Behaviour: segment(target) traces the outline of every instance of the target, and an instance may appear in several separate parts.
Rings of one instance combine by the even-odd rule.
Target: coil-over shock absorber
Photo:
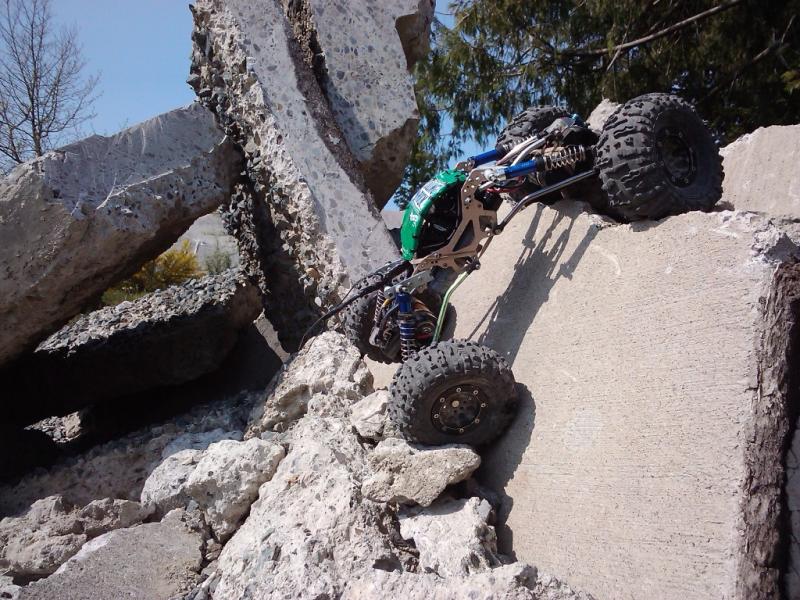
[[[379,327],[384,313],[385,294],[383,289],[379,289],[376,294],[375,303],[375,309],[373,323],[373,327]]]
[[[560,168],[572,166],[585,160],[587,156],[587,152],[585,146],[567,146],[542,155],[538,160],[541,164],[541,168],[531,176],[539,186],[546,187],[548,184],[545,175],[546,173]]]
[[[416,332],[416,324],[413,311],[413,303],[411,295],[404,291],[397,291],[396,300],[398,307],[397,321],[400,335],[401,353],[403,362],[407,361],[417,351]]]
[[[544,162],[544,170],[549,171],[564,167],[571,166],[586,159],[586,150],[584,146],[568,146],[550,153],[546,153],[541,156]]]

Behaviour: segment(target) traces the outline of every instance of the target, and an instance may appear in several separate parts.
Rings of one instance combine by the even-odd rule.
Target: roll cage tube
[[[496,160],[502,156],[500,152],[495,149],[490,150],[468,158],[467,160],[476,166],[484,164]]]
[[[491,172],[494,177],[510,179],[530,174],[536,171],[544,169],[544,161],[541,157],[537,157],[531,160],[523,162],[512,166],[491,168]],[[490,150],[483,153],[470,157],[466,162],[473,166],[478,166],[501,158],[503,155],[496,150]]]

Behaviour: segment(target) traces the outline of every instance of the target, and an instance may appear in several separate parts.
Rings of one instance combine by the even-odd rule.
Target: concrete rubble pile
[[[320,307],[330,307],[340,299],[352,281],[398,255],[377,210],[400,180],[416,131],[418,117],[408,70],[426,50],[433,5],[429,0],[405,1],[378,8],[367,2],[290,2],[284,8],[278,0],[199,0],[193,8],[195,23],[191,86],[245,152],[248,179],[233,196],[227,223],[240,244],[243,263],[264,293],[265,306],[285,346],[295,349],[304,330],[320,314]]]
[[[54,151],[17,167],[0,182],[0,238],[3,242],[0,263],[0,364],[30,350],[113,284],[136,271],[141,264],[165,251],[191,223],[227,200],[241,167],[240,156],[206,109],[196,104],[155,117],[110,137],[94,136]]]
[[[58,479],[63,494],[51,495],[42,474],[28,476],[15,485],[0,489],[0,508],[17,514],[0,521],[0,539],[15,539],[0,554],[7,576],[0,583],[0,592],[14,598],[101,597],[216,599],[241,598],[244,593],[260,598],[309,597],[375,598],[395,596],[437,598],[487,597],[562,600],[587,600],[591,597],[498,552],[491,501],[451,485],[468,478],[481,462],[474,450],[458,446],[428,449],[390,438],[380,442],[358,435],[350,408],[373,394],[372,377],[354,348],[337,333],[326,333],[316,338],[287,365],[279,381],[257,399],[219,405],[218,411],[196,411],[181,423],[187,434],[174,427],[131,435],[127,443],[140,445],[139,465],[117,445],[94,451],[95,468],[80,462],[53,467],[49,479]],[[286,404],[287,372],[297,379],[299,389],[318,375],[343,384],[314,391],[302,412],[254,435],[264,415]],[[133,469],[139,476],[126,490],[110,488],[106,469],[122,473]],[[310,357],[343,354],[338,363],[329,362],[322,373]],[[449,544],[439,543],[443,530],[448,531]]]

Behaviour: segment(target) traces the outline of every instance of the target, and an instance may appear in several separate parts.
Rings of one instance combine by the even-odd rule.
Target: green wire
[[[444,321],[444,317],[453,292],[457,289],[470,273],[468,270],[460,274],[446,292],[440,309],[436,327],[433,338],[432,343],[437,343],[440,337],[441,331]]]

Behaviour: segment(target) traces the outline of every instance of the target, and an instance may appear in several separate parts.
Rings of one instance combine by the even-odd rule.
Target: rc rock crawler
[[[671,94],[646,94],[623,104],[609,117],[599,134],[560,107],[531,107],[511,121],[499,137],[495,148],[460,162],[455,169],[440,172],[416,193],[405,209],[401,231],[401,260],[387,265],[358,282],[346,299],[324,317],[342,311],[342,329],[364,354],[384,362],[402,362],[391,383],[389,416],[405,438],[424,444],[466,443],[479,446],[490,442],[504,430],[514,415],[516,399],[514,377],[504,358],[491,349],[471,341],[440,339],[451,295],[470,273],[476,271],[494,236],[501,234],[509,221],[534,202],[552,203],[566,194],[579,195],[601,213],[623,222],[644,219],[655,219],[692,210],[710,210],[721,196],[722,170],[721,159],[711,135],[690,104]],[[497,215],[505,197],[514,202],[501,221]]]

